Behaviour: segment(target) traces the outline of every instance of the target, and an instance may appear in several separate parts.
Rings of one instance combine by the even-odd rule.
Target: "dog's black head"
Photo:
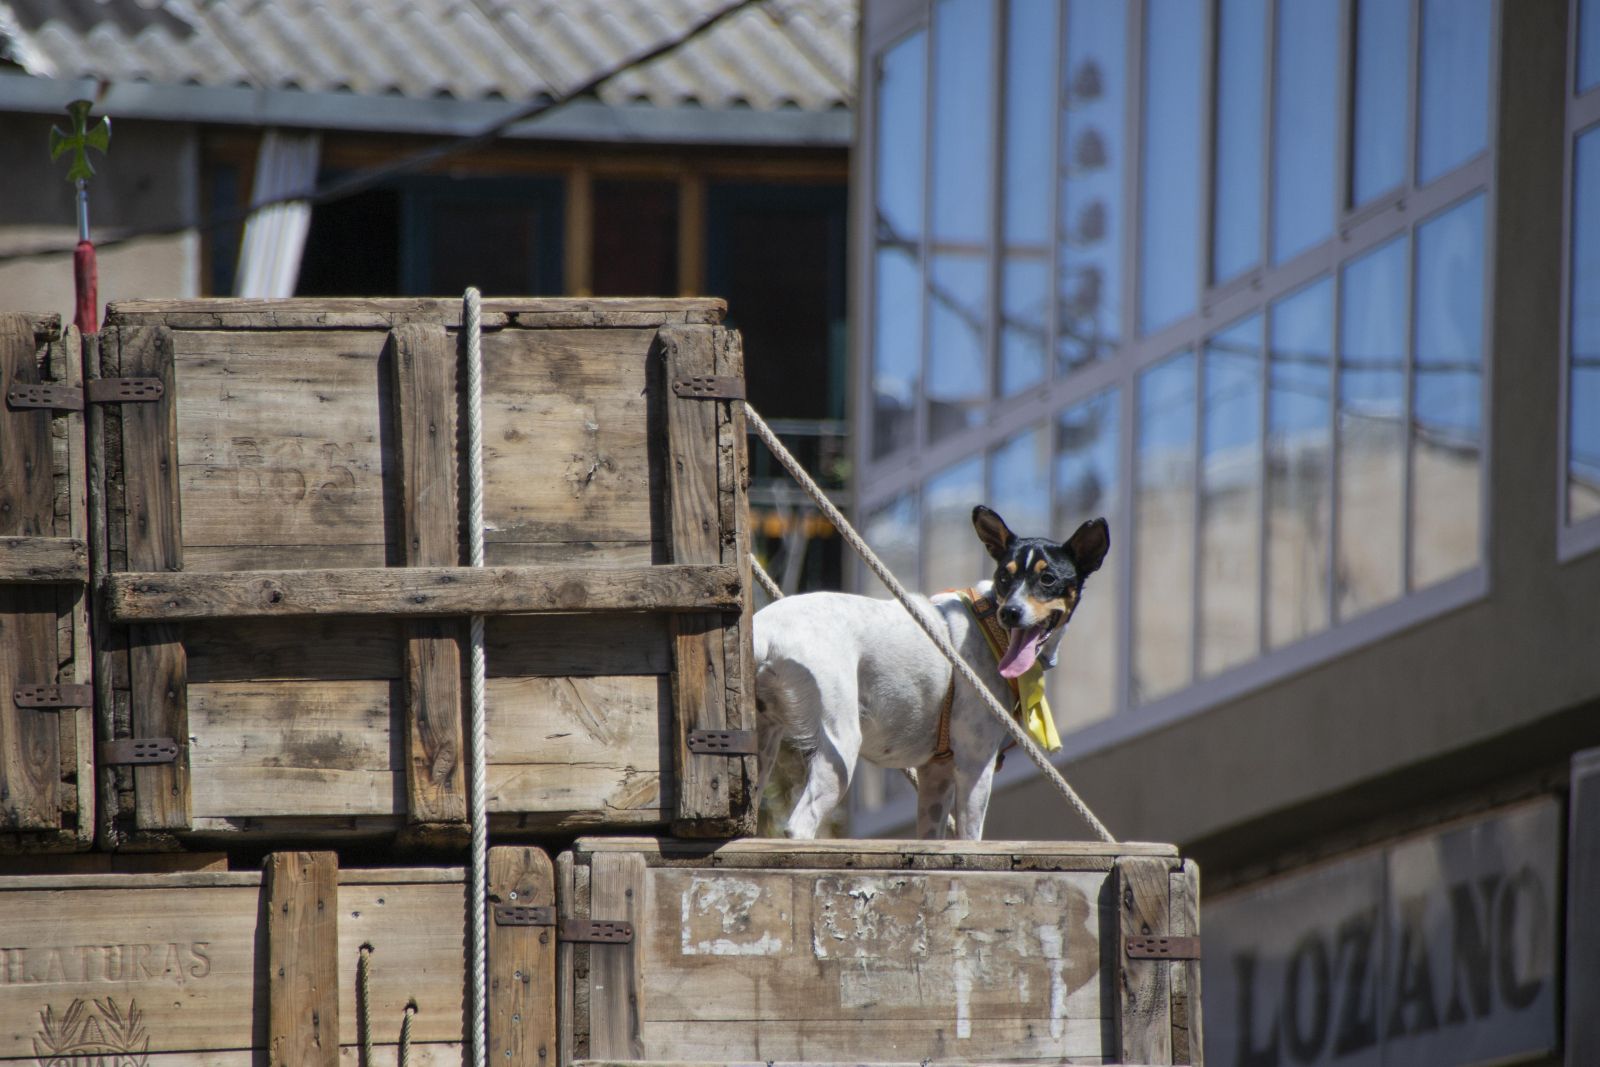
[[[1017,538],[998,513],[980,504],[973,510],[973,524],[988,553],[996,562],[992,595],[998,607],[999,621],[1010,632],[1010,644],[1000,662],[1000,674],[1011,679],[1022,674],[1038,659],[1048,668],[1055,666],[1059,641],[1080,597],[1085,578],[1099,568],[1109,548],[1109,526],[1103,517],[1084,522],[1068,541],[1058,543],[1046,538]]]

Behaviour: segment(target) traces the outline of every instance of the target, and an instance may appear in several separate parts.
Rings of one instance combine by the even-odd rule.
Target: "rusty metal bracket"
[[[702,375],[676,379],[672,380],[672,389],[675,395],[683,398],[725,400],[742,400],[746,398],[745,383],[742,377],[734,376]]]
[[[554,908],[550,906],[535,906],[498,904],[493,907],[493,915],[496,926],[555,926]]]
[[[99,762],[106,766],[159,764],[176,762],[180,747],[173,738],[145,738],[141,739],[124,739],[100,743],[98,747]]]
[[[687,738],[687,747],[690,753],[704,755],[724,755],[737,756],[758,754],[755,732],[747,730],[721,730],[699,729],[689,731]]]
[[[557,920],[552,906],[537,906],[498,904],[493,907],[494,923],[500,926],[556,927],[558,941],[573,943],[632,943],[634,936],[632,924],[624,921],[604,920],[590,920],[571,918]]]
[[[13,701],[17,707],[30,708],[49,708],[88,707],[93,705],[93,687],[87,684],[60,684],[48,683],[18,686],[13,692]]]
[[[8,406],[12,409],[43,409],[73,411],[82,411],[84,407],[83,391],[79,388],[49,383],[24,383],[12,385],[8,390],[6,396]]]
[[[152,377],[138,378],[111,377],[113,378],[90,379],[87,383],[86,392],[88,403],[123,403],[156,402],[164,396],[164,385],[161,379]]]
[[[570,919],[562,919],[558,927],[558,940],[564,942],[612,944],[631,943],[634,939],[633,924],[622,921]]]
[[[1200,960],[1201,956],[1199,936],[1135,936],[1128,939],[1126,949],[1127,958],[1136,959]]]
[[[164,386],[160,378],[106,378],[89,380],[85,389],[53,383],[22,383],[12,385],[7,392],[7,404],[14,409],[45,409],[67,411],[83,411],[86,402],[98,404],[152,402],[160,400],[164,395]]]

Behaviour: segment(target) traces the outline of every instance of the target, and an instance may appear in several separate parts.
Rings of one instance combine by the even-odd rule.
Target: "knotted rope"
[[[985,708],[1040,770],[1046,779],[1103,842],[1115,843],[1115,838],[1088,807],[1023,727],[995,697],[953,646],[943,623],[931,617],[894,576],[753,408],[746,402],[745,412],[748,423],[771,452],[808,494],[845,540],[896,598],[950,663],[955,671],[979,696]],[[771,593],[776,587],[752,558],[752,572],[764,578],[763,586]]]

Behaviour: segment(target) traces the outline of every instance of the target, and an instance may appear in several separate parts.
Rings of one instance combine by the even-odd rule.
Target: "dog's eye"
[[[1053,572],[1046,572],[1040,575],[1040,582],[1041,586],[1047,589],[1054,589],[1060,586],[1061,582],[1061,576]]]

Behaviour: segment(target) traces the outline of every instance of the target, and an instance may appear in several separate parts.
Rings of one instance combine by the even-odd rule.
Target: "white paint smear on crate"
[[[817,959],[884,959],[900,961],[925,958],[929,953],[927,877],[895,875],[877,876],[819,876],[814,893],[813,951]]]
[[[734,956],[758,956],[774,954],[784,949],[790,941],[783,930],[776,930],[756,921],[757,904],[762,900],[762,887],[754,881],[726,876],[695,876],[681,896],[681,951],[685,955]],[[763,908],[764,913],[786,921],[789,917],[788,909]]]

